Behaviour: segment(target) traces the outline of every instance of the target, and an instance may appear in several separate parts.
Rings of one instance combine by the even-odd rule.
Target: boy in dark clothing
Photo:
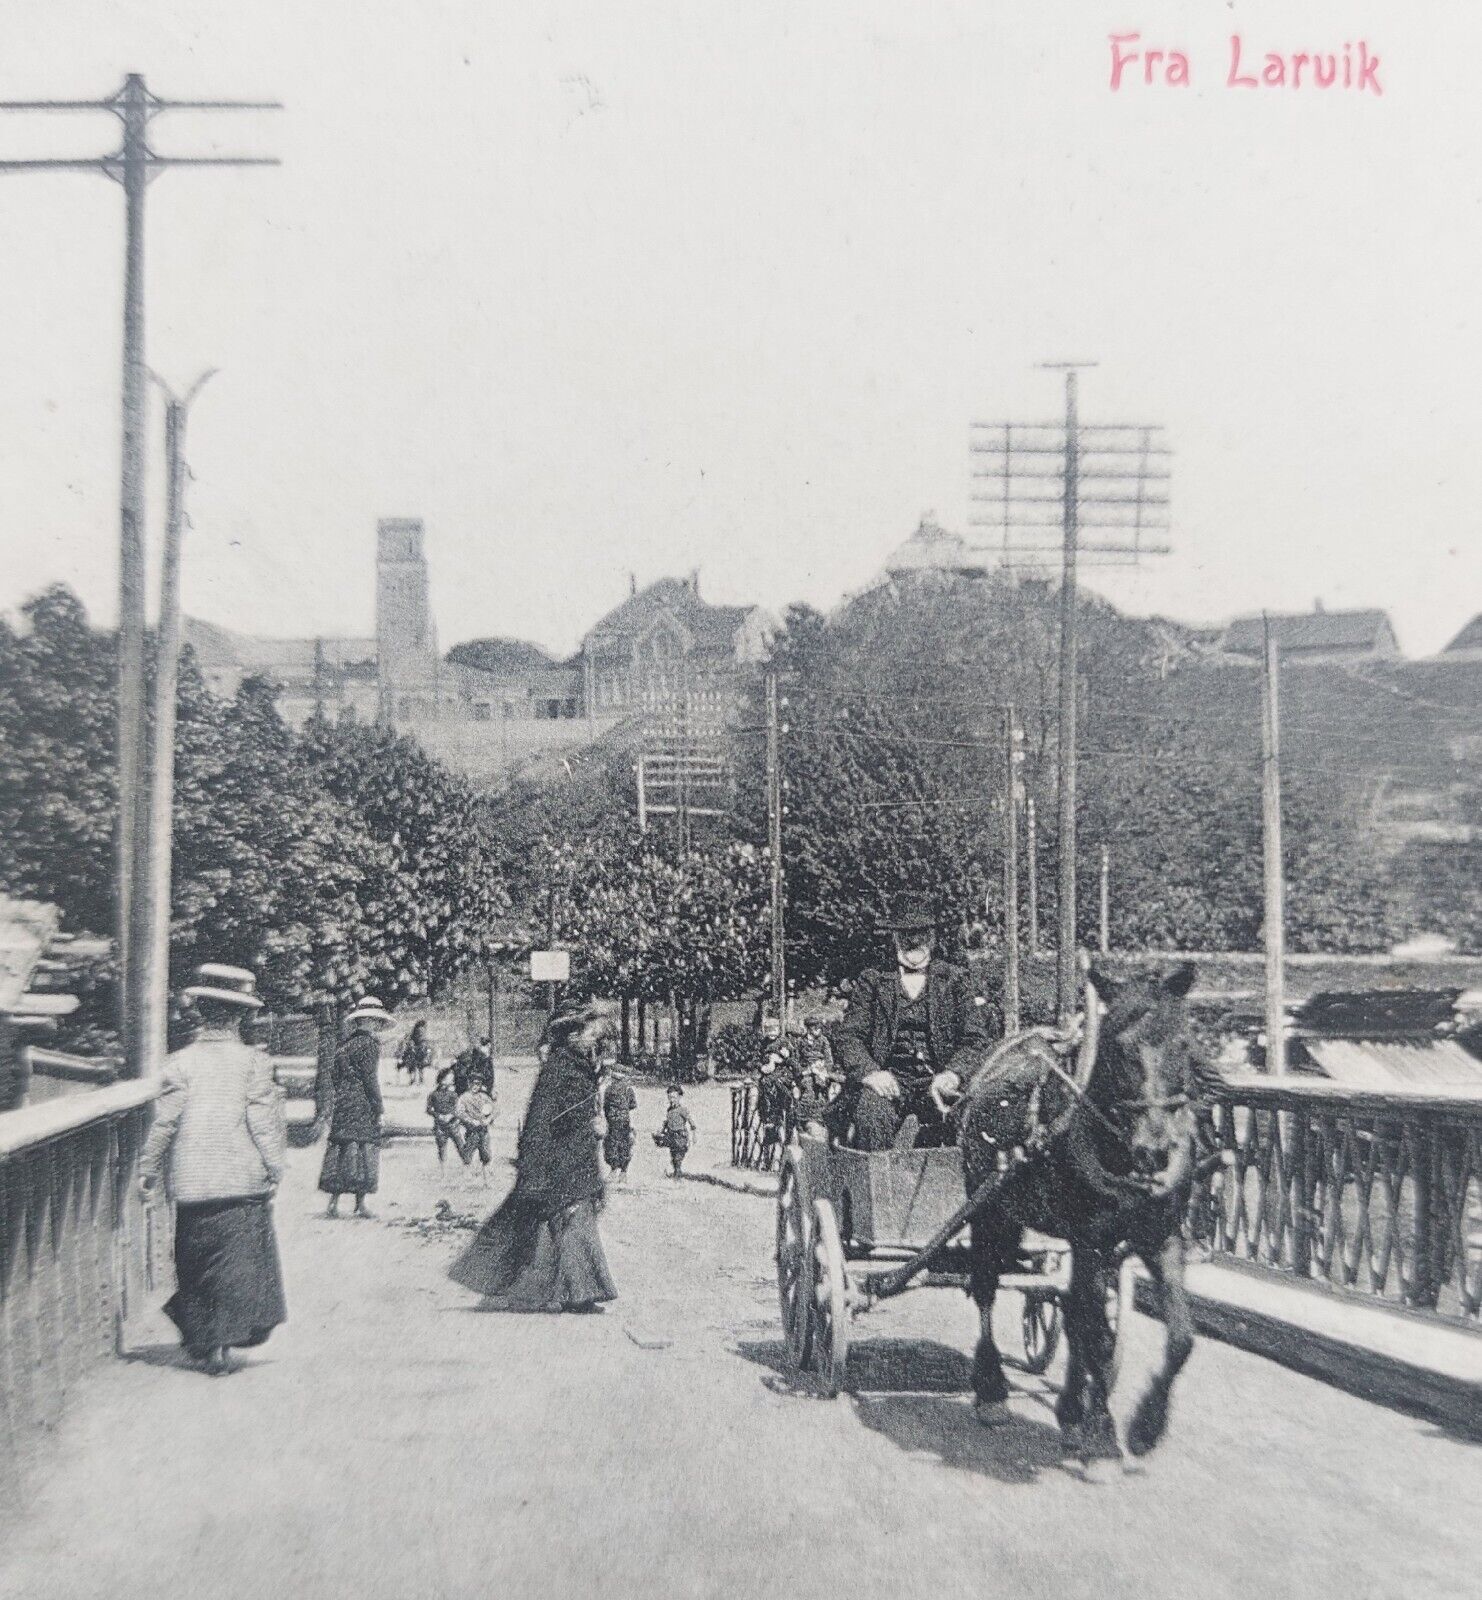
[[[690,1147],[692,1136],[698,1134],[698,1129],[688,1109],[683,1103],[683,1090],[675,1084],[668,1089],[668,1105],[660,1138],[662,1143],[669,1149],[671,1160],[671,1178],[681,1178],[684,1157]]]
[[[457,1109],[458,1096],[453,1083],[453,1067],[445,1067],[437,1075],[435,1086],[426,1103],[426,1113],[431,1117],[439,1164],[445,1164],[446,1149],[450,1141],[460,1159],[466,1159]]]

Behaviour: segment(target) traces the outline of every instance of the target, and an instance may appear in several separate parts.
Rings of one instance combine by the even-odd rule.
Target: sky
[[[148,190],[148,361],[175,386],[219,368],[191,414],[186,609],[252,633],[304,635],[371,631],[377,517],[423,517],[441,642],[506,633],[567,651],[629,585],[697,568],[710,600],[827,606],[866,583],[924,513],[970,534],[970,422],[1054,418],[1063,402],[1053,360],[1096,361],[1080,382],[1082,420],[1162,423],[1173,451],[1172,555],[1089,577],[1116,604],[1206,622],[1249,610],[1382,605],[1410,655],[1436,651],[1482,606],[1482,384],[1478,380],[1482,9],[1461,0],[1233,3],[1228,0],[626,0],[374,0],[54,0],[28,7],[0,8],[0,99],[101,98],[138,70],[162,98],[282,99],[281,113],[166,113],[151,132],[160,154],[277,154],[280,169],[164,171]],[[0,174],[0,608],[64,580],[105,623],[115,614],[123,196],[100,175]],[[1231,33],[1250,57],[1368,44],[1384,93],[1225,87]],[[117,144],[112,116],[0,113],[0,157],[93,154]],[[1189,85],[1110,84],[1111,32],[1189,56]],[[150,443],[151,542],[160,541],[163,448],[157,403]]]

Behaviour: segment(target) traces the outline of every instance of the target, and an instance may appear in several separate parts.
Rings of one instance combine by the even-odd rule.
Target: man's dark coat
[[[930,1057],[934,1071],[952,1070],[966,1081],[981,1062],[991,1042],[1002,1033],[996,1010],[978,996],[968,971],[935,958],[928,966],[925,993]],[[864,970],[855,984],[845,1018],[834,1034],[834,1059],[852,1085],[886,1065],[895,1035],[897,1014],[904,1001],[898,968]]]

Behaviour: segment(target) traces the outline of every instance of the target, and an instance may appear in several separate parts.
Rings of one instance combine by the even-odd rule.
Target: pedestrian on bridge
[[[156,1191],[162,1176],[176,1207],[174,1247],[177,1289],[164,1308],[179,1329],[186,1352],[214,1375],[230,1371],[229,1350],[260,1345],[287,1315],[270,1201],[283,1172],[287,1137],[282,1105],[267,1055],[243,1042],[242,1021],[261,1006],[250,970],[213,963],[198,967],[196,981],[182,992],[199,1018],[200,1033],[165,1061],[155,1117],[139,1161],[140,1184],[147,1198]]]
[[[575,1005],[558,1014],[549,1025],[550,1052],[533,1086],[519,1138],[516,1185],[501,1206],[485,1221],[474,1240],[449,1271],[454,1281],[485,1296],[491,1310],[595,1312],[616,1296],[596,1223],[604,1192],[597,1146],[605,1128],[596,1108],[598,1066],[612,1023],[599,1007]]]
[[[366,1196],[377,1191],[383,1103],[379,1082],[380,1047],[378,1035],[392,1025],[393,1018],[376,998],[362,999],[346,1018],[350,1033],[337,1051],[325,1082],[320,1084],[316,1126],[327,1125],[328,1139],[318,1188],[330,1196],[326,1215],[337,1217],[340,1197],[346,1193],[355,1196],[354,1217],[369,1218]]]

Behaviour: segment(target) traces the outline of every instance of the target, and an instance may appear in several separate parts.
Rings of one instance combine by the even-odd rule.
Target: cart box
[[[812,1193],[831,1197],[844,1239],[857,1247],[920,1248],[967,1198],[960,1154],[955,1147],[864,1152],[803,1139],[803,1154]]]

